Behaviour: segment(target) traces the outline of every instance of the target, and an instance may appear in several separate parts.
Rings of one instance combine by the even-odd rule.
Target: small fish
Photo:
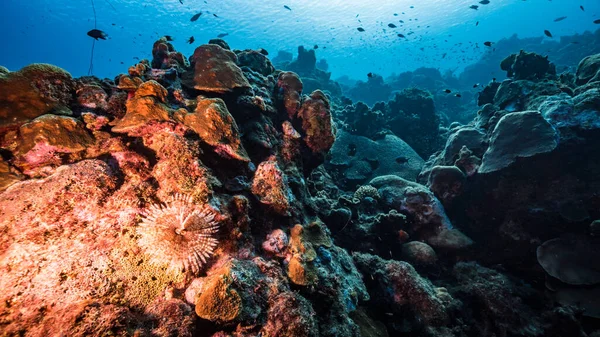
[[[479,6],[477,5],[471,5],[469,8],[471,9],[478,10]]]
[[[390,23],[389,22],[388,27],[392,28],[396,28],[398,26],[394,25],[396,24]]]
[[[493,44],[491,43],[493,42],[488,41],[484,42],[484,45],[488,47],[489,47]]]
[[[370,71],[367,75],[368,78],[372,78],[373,77],[373,73],[371,72]]]
[[[314,50],[315,48],[315,50],[319,48],[319,46],[315,44],[313,48]]]
[[[477,21],[475,25],[476,26],[480,25],[479,24],[479,21]]]
[[[95,39],[96,40],[101,39],[106,40],[106,39],[108,36],[109,35],[100,30],[96,29],[93,29],[89,31],[88,30],[87,35]]]
[[[596,19],[598,20],[593,21],[594,24],[600,24],[600,19]]]
[[[399,34],[396,35],[401,38],[405,38],[405,35],[399,33]]]
[[[356,29],[360,32],[364,32],[366,30],[364,28],[360,27],[359,27]]]
[[[581,5],[580,4],[580,9],[583,11],[585,11],[584,7]]]
[[[481,3],[479,4],[486,5],[490,3],[490,1],[488,0],[482,0],[478,2]]]
[[[193,22],[197,21],[202,14],[202,12],[200,12],[191,17],[190,21]]]
[[[443,60],[447,55],[447,53],[443,53],[442,58]]]
[[[454,97],[461,98],[462,97],[460,93],[458,93],[454,95],[456,96]]]
[[[283,7],[288,10],[291,11],[292,10],[289,6],[285,5]]]
[[[218,38],[222,38],[227,36],[230,34],[226,33],[222,33],[217,35]]]
[[[183,4],[183,0],[179,0],[180,4],[184,5]]]
[[[551,38],[553,37],[550,31],[546,30],[544,30],[544,34],[549,37]]]
[[[167,41],[172,41],[175,39],[171,38],[173,37],[169,35],[166,35],[162,37]]]
[[[191,44],[195,42],[195,39],[192,35],[186,42],[190,44]]]
[[[481,84],[477,83],[473,85],[473,88],[476,88]]]
[[[398,13],[395,13],[392,15],[397,16],[398,16]]]
[[[452,92],[450,89],[445,89],[444,92],[448,94]]]
[[[554,22],[558,22],[562,21],[568,17],[566,16],[563,16],[559,17],[553,20]]]
[[[219,18],[219,16],[218,15],[213,13],[213,16],[217,18]]]
[[[492,80],[492,82],[496,82],[496,78],[494,77]]]

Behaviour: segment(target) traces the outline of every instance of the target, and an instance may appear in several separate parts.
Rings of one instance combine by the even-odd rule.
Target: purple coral
[[[191,197],[177,194],[167,203],[152,204],[147,210],[142,213],[143,219],[136,230],[139,235],[139,245],[150,258],[152,263],[159,264],[168,264],[169,268],[181,271],[190,271],[195,274],[199,272],[201,268],[213,253],[218,241],[214,236],[218,229],[219,225],[215,218],[216,212],[208,206],[200,209],[193,203]]]

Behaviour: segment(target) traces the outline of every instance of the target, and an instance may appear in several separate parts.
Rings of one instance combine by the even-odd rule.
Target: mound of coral
[[[291,71],[276,70],[263,50],[232,50],[220,39],[198,47],[188,59],[163,38],[153,44],[153,60],[143,60],[112,80],[89,77],[76,78],[54,66],[38,64],[0,74],[0,308],[0,331],[7,336],[272,336],[589,336],[599,326],[595,320],[582,325],[582,316],[597,317],[597,302],[581,300],[598,293],[598,270],[586,257],[598,257],[598,222],[598,185],[598,100],[598,57],[584,59],[576,75],[556,76],[548,65],[529,77],[521,67],[507,67],[512,77],[493,89],[492,102],[484,105],[472,123],[450,127],[445,147],[431,95],[419,89],[405,90],[389,102],[372,108],[362,105],[340,107],[325,91],[313,90],[310,81]],[[289,68],[314,67],[314,52],[303,50]],[[390,132],[381,129],[380,122],[389,124]],[[527,98],[517,94],[529,87]]]

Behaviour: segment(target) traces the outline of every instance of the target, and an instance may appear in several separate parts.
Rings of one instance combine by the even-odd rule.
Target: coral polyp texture
[[[216,212],[208,206],[199,208],[193,201],[191,197],[178,194],[165,203],[155,203],[142,213],[143,219],[137,228],[138,240],[139,244],[149,258],[151,263],[168,266],[168,268],[183,272],[187,271],[197,274],[211,257],[218,242],[215,236],[219,228],[219,224],[216,220]]]

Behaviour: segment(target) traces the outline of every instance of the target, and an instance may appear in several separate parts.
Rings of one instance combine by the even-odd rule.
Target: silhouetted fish
[[[546,30],[544,30],[544,34],[549,37],[551,38],[553,37],[550,31]]]
[[[458,98],[462,97],[461,94],[457,93],[456,95],[455,93],[455,97],[459,97]]]
[[[598,20],[593,21],[594,24],[600,24],[600,19],[596,19]]]
[[[445,89],[444,92],[448,94],[452,92],[450,89]]]
[[[359,27],[356,29],[360,32],[364,32],[366,30],[364,28],[360,27]]]
[[[190,44],[194,43],[195,39],[192,35],[186,42]]]
[[[108,36],[109,35],[100,30],[96,29],[93,29],[89,31],[88,30],[87,35],[95,39],[96,40],[101,39],[106,40],[106,39]]]
[[[315,50],[319,48],[319,46],[318,45],[314,45],[313,49],[315,49]]]
[[[166,41],[172,41],[175,40],[171,37],[173,36],[168,35],[164,35],[166,36],[162,36],[164,37]]]
[[[477,21],[475,26],[478,26],[479,25],[479,21]]]
[[[396,28],[398,26],[394,25],[396,24],[390,23],[389,22],[388,27],[392,28]]]
[[[471,9],[478,10],[479,6],[477,5],[471,5],[469,8]]]
[[[228,33],[222,33],[217,35],[218,38],[222,38],[229,35]]]
[[[490,1],[488,0],[482,0],[478,2],[481,3],[479,4],[486,5],[490,3]]]
[[[399,34],[396,35],[401,38],[405,38],[405,36],[404,35],[399,33]]]
[[[291,11],[292,9],[288,6],[286,5],[282,6],[286,9]]]
[[[555,19],[554,18],[554,22],[559,22],[567,18],[567,16],[561,16],[563,17],[559,17]]]
[[[197,21],[202,14],[202,12],[200,12],[191,17],[190,21],[193,22]]]
[[[487,41],[483,43],[485,44],[484,45],[488,47],[490,47],[492,44],[492,42]]]
[[[372,78],[373,76],[372,72],[369,72],[367,75],[368,78]]]
[[[585,11],[584,7],[581,5],[580,8],[582,11]]]

